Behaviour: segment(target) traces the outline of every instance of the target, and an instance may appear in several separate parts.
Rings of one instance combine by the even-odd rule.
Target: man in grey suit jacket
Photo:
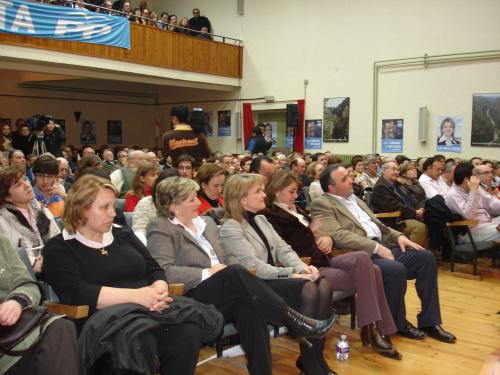
[[[334,239],[336,246],[356,250],[366,251],[371,254],[373,262],[381,269],[384,282],[384,287],[390,309],[399,332],[406,337],[414,339],[423,339],[426,333],[430,336],[444,342],[454,343],[457,338],[440,327],[441,321],[438,292],[436,263],[433,254],[419,245],[411,241],[401,233],[391,228],[387,227],[377,219],[364,202],[354,196],[352,187],[353,181],[351,176],[346,169],[338,165],[331,165],[321,173],[320,180],[324,195],[314,200],[311,205],[311,213],[314,218],[320,219],[323,231]],[[406,315],[404,299],[407,279],[416,279],[416,289],[422,305],[421,311],[417,316],[419,330],[406,320]]]

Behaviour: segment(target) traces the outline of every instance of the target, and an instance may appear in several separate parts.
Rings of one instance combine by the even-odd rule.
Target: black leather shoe
[[[425,338],[425,333],[414,326],[409,322],[407,320],[406,323],[405,327],[402,331],[398,331],[399,334],[410,339],[421,340]]]
[[[323,320],[318,320],[307,317],[295,310],[287,306],[284,322],[286,326],[290,329],[290,334],[296,338],[302,337],[321,338],[325,336],[328,331],[334,324],[337,318],[337,316],[334,312],[330,318]]]
[[[435,325],[437,326],[421,328],[428,336],[429,336],[437,340],[447,343],[455,343],[456,341],[456,337],[452,334],[444,330],[440,325]]]

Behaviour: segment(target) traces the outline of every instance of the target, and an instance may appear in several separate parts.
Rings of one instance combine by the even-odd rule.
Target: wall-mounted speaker
[[[298,124],[298,105],[296,104],[287,104],[286,109],[287,110],[286,123],[287,126],[292,126],[296,127]]]
[[[427,140],[427,130],[428,116],[428,112],[427,107],[424,106],[419,108],[419,119],[418,136],[418,140],[421,142],[426,142]]]
[[[237,0],[237,14],[240,15],[244,15],[244,0]]]

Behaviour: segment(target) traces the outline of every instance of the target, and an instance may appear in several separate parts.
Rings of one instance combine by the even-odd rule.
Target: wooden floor
[[[449,269],[443,266],[439,271],[439,281],[441,310],[444,327],[458,337],[457,344],[447,344],[428,338],[422,341],[409,340],[396,335],[392,339],[393,343],[403,355],[403,361],[396,361],[384,358],[374,353],[371,349],[362,347],[359,337],[359,329],[353,330],[349,328],[348,316],[343,316],[340,321],[330,332],[327,338],[325,353],[329,366],[340,375],[357,374],[454,375],[462,375],[479,374],[487,358],[500,347],[500,270],[490,268],[487,275],[480,281],[458,278],[450,274]],[[294,364],[298,354],[298,345],[286,336],[272,340],[273,368],[275,375],[299,374]],[[214,375],[247,374],[244,355],[231,358],[213,359],[200,365],[195,374]],[[351,358],[346,362],[340,362],[335,359],[335,346],[337,338],[342,333],[347,334],[351,349]],[[407,316],[411,322],[416,323],[416,315],[419,309],[419,301],[415,293],[414,282],[409,282],[406,298]],[[214,354],[214,349],[207,348],[202,351],[200,359],[207,359]]]

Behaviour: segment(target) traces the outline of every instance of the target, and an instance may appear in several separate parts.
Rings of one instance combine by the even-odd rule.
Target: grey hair
[[[457,164],[453,161],[450,161],[444,165],[443,169],[443,173],[447,173],[451,171],[456,165]]]
[[[169,217],[167,218],[173,219],[175,215],[169,209],[172,204],[178,204],[188,199],[190,195],[198,191],[199,187],[198,183],[193,180],[176,176],[167,178],[161,181],[156,188],[155,195],[156,193],[155,205],[158,211],[158,216]]]
[[[387,160],[389,161],[384,161],[384,163],[382,165],[382,170],[390,169],[389,168],[389,164],[392,163],[396,164],[396,166],[398,165],[395,161],[391,160]]]
[[[374,154],[368,154],[363,157],[363,164],[366,165],[374,161],[378,161],[378,156]]]

